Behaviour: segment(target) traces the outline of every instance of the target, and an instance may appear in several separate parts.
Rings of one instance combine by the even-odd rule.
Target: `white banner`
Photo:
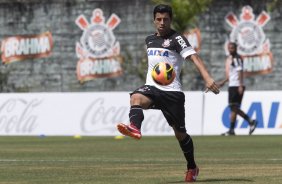
[[[241,109],[246,113],[253,119],[256,119],[258,122],[258,126],[253,134],[282,134],[282,110],[281,106],[282,100],[282,91],[246,91],[243,99]],[[218,95],[208,94],[205,95],[204,126],[204,135],[219,135],[222,133],[227,131],[230,124],[229,118],[228,97],[227,92],[222,92]],[[249,127],[247,122],[238,116],[237,121],[237,125],[235,131],[236,134],[248,135]]]
[[[130,97],[128,92],[96,92],[94,93],[33,93],[1,94],[0,99],[0,135],[87,135],[91,136],[100,135],[119,135],[115,125],[120,122],[128,123],[128,117],[130,106],[129,102]],[[190,92],[186,97],[187,110],[186,114],[187,128],[190,134],[201,134],[202,120],[201,114],[202,104],[202,94]],[[144,110],[145,119],[142,126],[142,131],[143,135],[174,135],[172,129],[168,125],[161,112],[157,110]]]
[[[0,95],[0,135],[46,135],[50,136],[57,135],[62,136],[66,135],[97,136],[111,136],[120,135],[116,128],[118,122],[128,123],[128,117],[130,106],[129,102],[130,98],[128,92],[94,92],[92,93],[9,93]],[[221,92],[218,96],[210,93],[204,95],[203,92],[185,92],[186,98],[186,127],[189,134],[194,135],[218,135],[228,130],[229,122],[229,109],[227,106],[227,92]],[[245,96],[243,100],[242,109],[246,112],[253,118],[259,121],[258,129],[253,134],[282,134],[282,114],[280,105],[282,101],[281,91],[273,91],[269,92],[263,91],[259,92],[246,92]],[[167,123],[161,112],[157,110],[144,110],[145,119],[142,125],[142,133],[144,136],[149,135],[175,135]],[[248,124],[239,117],[236,132],[238,134],[248,134]]]

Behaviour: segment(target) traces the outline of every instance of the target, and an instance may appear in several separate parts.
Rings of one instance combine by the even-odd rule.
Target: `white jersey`
[[[229,56],[227,59],[227,63],[229,66],[229,86],[231,87],[236,86],[240,86],[240,78],[239,76],[240,74],[243,70],[243,62],[242,58],[238,55],[234,56]]]
[[[182,91],[182,86],[180,80],[180,75],[183,63],[186,58],[191,55],[196,53],[194,49],[191,46],[186,38],[173,30],[172,30],[170,34],[165,37],[157,36],[156,34],[148,36],[146,39],[147,50],[148,60],[148,68],[146,80],[146,85],[150,85],[154,86],[159,89],[166,91]],[[157,84],[153,79],[151,74],[154,66],[160,62],[167,62],[171,64],[174,68],[176,75],[175,79],[171,84],[164,86]]]

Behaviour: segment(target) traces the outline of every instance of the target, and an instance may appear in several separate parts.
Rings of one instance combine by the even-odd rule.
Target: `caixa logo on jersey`
[[[88,22],[84,15],[80,15],[75,22],[83,32],[82,37],[81,35],[80,43],[76,43],[76,53],[79,59],[77,66],[77,77],[80,82],[82,82],[96,78],[107,77],[113,77],[120,76],[122,73],[121,63],[122,61],[120,54],[120,44],[116,39],[113,33],[113,29],[117,27],[120,22],[120,18],[116,15],[112,14],[106,23],[101,9],[95,9],[91,18],[91,23]]]
[[[247,109],[246,113],[247,113],[250,118],[258,120],[258,124],[257,128],[260,129],[274,129],[279,128],[282,132],[282,120],[280,115],[279,117],[279,110],[281,110],[280,104],[281,102],[279,101],[265,102],[256,101],[258,102],[252,102]],[[230,118],[229,120],[230,112],[230,108],[226,107],[223,112],[222,117],[222,121],[224,126],[228,128],[229,128],[230,124]],[[236,121],[236,127],[239,128],[249,128],[249,125],[247,121],[242,119],[238,121]]]
[[[262,74],[266,74],[272,72],[273,66],[273,61],[272,54],[270,51],[270,44],[269,39],[266,39],[265,34],[263,28],[270,19],[270,16],[264,11],[261,12],[256,19],[253,13],[253,9],[249,6],[243,6],[239,21],[236,16],[231,12],[226,15],[225,20],[232,29],[229,40],[225,41],[225,50],[227,55],[229,54],[228,51],[227,46],[230,41],[237,43],[237,50],[240,55],[244,57],[244,71],[246,75]]]

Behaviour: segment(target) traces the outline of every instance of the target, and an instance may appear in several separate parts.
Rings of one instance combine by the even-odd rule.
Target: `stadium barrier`
[[[39,135],[54,136],[70,136],[74,135],[89,136],[112,136],[119,135],[115,125],[119,122],[128,122],[129,104],[129,92],[95,92],[91,93],[6,93],[0,95],[0,136],[14,135],[41,136]],[[227,92],[222,91],[218,96],[211,93],[195,92],[185,92],[186,98],[186,128],[191,135],[218,135],[227,130],[229,125],[229,109],[227,105]],[[281,91],[246,91],[241,108],[251,116],[259,121],[258,127],[254,134],[282,134],[282,110],[280,105],[282,101]],[[144,110],[145,119],[142,128],[142,132],[144,136],[152,136],[173,135],[173,131],[168,125],[161,112],[157,110]],[[248,134],[248,125],[242,118],[238,118],[236,134]]]

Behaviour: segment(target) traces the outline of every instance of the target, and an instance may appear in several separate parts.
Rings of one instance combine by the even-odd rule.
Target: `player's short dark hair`
[[[154,20],[156,16],[156,13],[168,13],[171,19],[172,19],[172,10],[171,6],[163,4],[161,4],[157,5],[154,9],[153,13],[154,15]]]
[[[236,50],[237,46],[237,43],[235,42],[229,42],[229,44],[233,45],[235,48]]]

